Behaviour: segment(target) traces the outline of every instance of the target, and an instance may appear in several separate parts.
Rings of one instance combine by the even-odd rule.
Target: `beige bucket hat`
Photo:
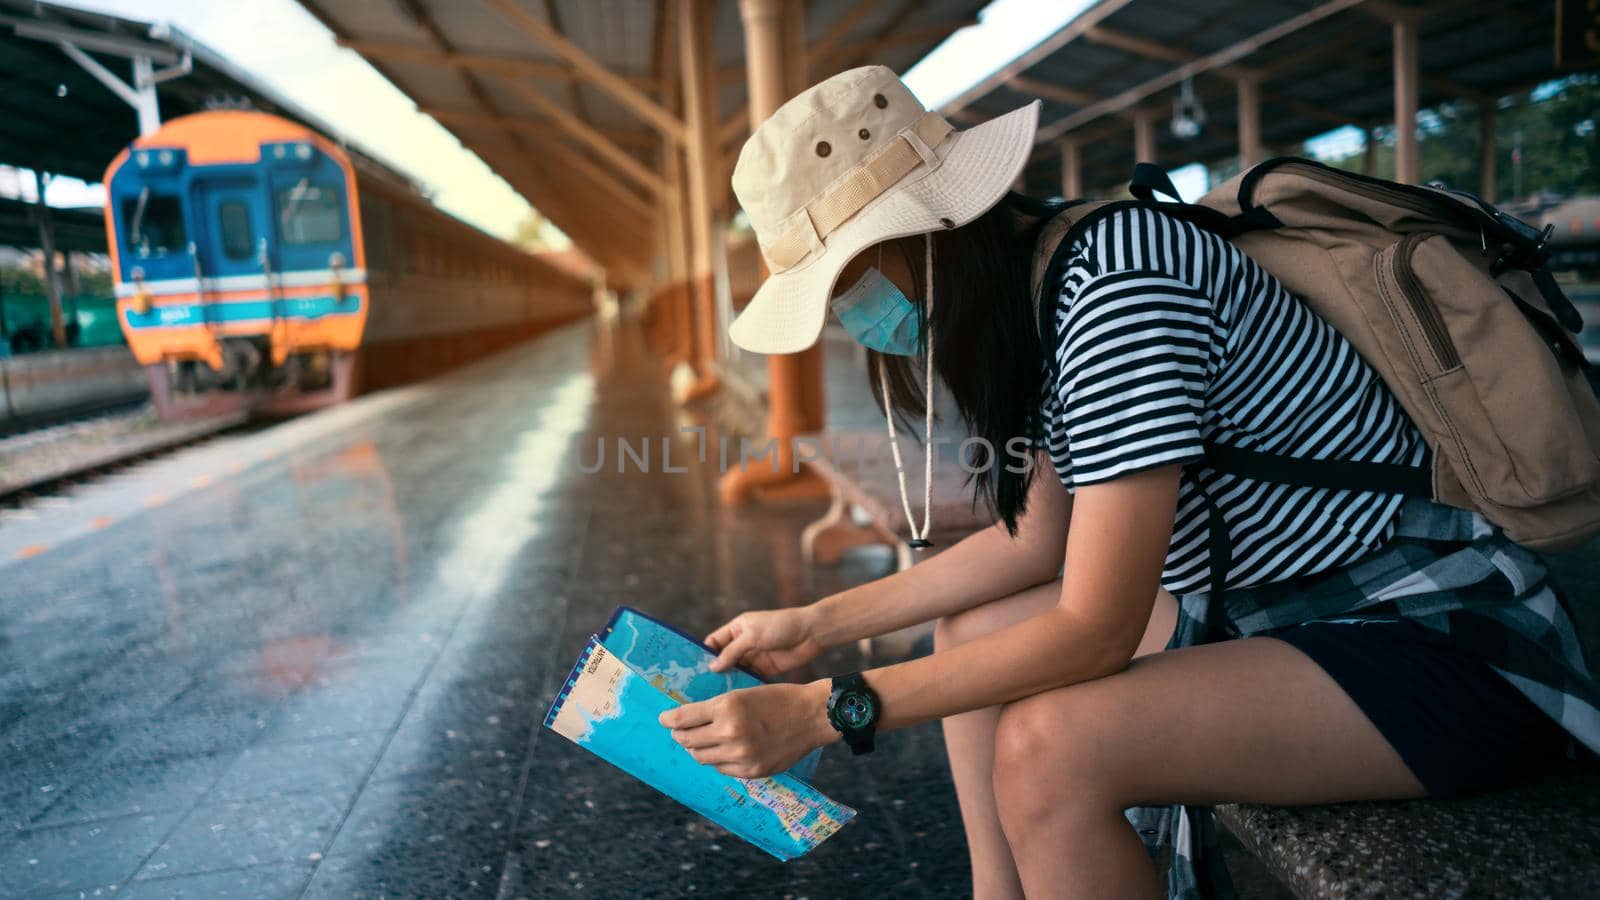
[[[956,131],[939,113],[927,111],[891,68],[870,65],[844,71],[809,88],[780,107],[744,144],[732,176],[732,188],[750,221],[771,275],[728,329],[733,342],[748,351],[771,354],[795,353],[813,345],[820,335],[837,277],[854,255],[880,241],[965,225],[1003,198],[1025,165],[1034,142],[1040,104],[1039,100],[968,130]]]

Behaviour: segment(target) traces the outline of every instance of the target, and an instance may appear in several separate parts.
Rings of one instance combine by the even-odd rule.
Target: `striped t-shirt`
[[[1055,311],[1057,377],[1047,391],[1043,414],[1046,448],[1067,490],[1170,464],[1190,464],[1202,458],[1204,441],[1297,457],[1417,464],[1426,457],[1425,443],[1390,391],[1344,339],[1269,274],[1225,240],[1166,214],[1143,208],[1125,208],[1096,221],[1070,246]],[[1175,595],[1209,590],[1208,517],[1202,487],[1227,523],[1233,551],[1225,585],[1236,589],[1318,572],[1355,560],[1385,542],[1392,533],[1403,495],[1290,486],[1223,474],[1202,465],[1183,466],[1178,509],[1161,583]]]

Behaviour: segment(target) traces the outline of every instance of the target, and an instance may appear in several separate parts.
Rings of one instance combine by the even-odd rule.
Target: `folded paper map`
[[[701,701],[730,690],[763,684],[760,678],[739,668],[717,673],[708,668],[715,654],[691,637],[636,610],[619,607],[601,634],[591,637],[545,719],[544,725],[779,859],[788,860],[808,852],[855,816],[855,810],[829,799],[809,783],[821,752],[816,750],[787,771],[769,777],[745,779],[724,775],[712,766],[698,763],[657,719],[663,711],[683,703]]]

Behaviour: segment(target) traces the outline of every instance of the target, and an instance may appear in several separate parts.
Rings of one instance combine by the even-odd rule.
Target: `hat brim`
[[[799,353],[816,343],[825,324],[829,301],[841,270],[861,251],[882,241],[943,229],[946,218],[958,226],[967,224],[997,203],[1008,192],[1032,153],[1041,102],[1036,101],[964,131],[953,132],[936,150],[941,164],[919,175],[915,172],[892,186],[828,236],[823,253],[797,267],[768,277],[729,328],[730,340],[747,351],[766,354]]]

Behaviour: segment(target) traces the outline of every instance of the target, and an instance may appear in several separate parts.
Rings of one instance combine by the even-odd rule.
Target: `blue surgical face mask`
[[[852,286],[831,301],[831,306],[845,330],[858,342],[867,347],[890,355],[915,356],[921,349],[917,309],[894,284],[875,267],[871,267]]]

